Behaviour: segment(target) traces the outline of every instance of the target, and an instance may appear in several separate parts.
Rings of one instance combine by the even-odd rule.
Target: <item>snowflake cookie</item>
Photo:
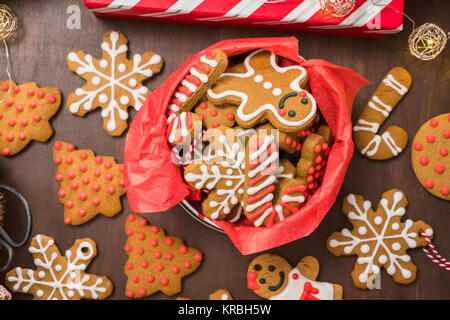
[[[11,156],[16,154],[24,148],[33,140],[44,142],[48,140],[54,132],[48,120],[58,111],[61,101],[61,95],[59,89],[55,88],[40,88],[33,82],[17,85],[12,81],[7,80],[0,82],[0,147],[1,153],[5,156]]]
[[[121,205],[120,198],[126,191],[123,176],[123,172],[124,168],[122,164],[117,164],[114,157],[96,156],[90,149],[76,150],[73,144],[60,141],[54,142],[54,162],[57,166],[57,172],[54,179],[60,183],[60,189],[58,192],[59,201],[64,204],[64,223],[72,225],[80,225],[90,220],[100,213],[106,216],[111,217],[121,211]]]
[[[29,252],[33,255],[34,263],[37,267],[36,270],[28,269],[23,269],[18,267],[8,272],[5,277],[7,286],[15,292],[19,292],[33,295],[35,300],[58,300],[105,299],[113,292],[113,285],[107,277],[88,274],[86,270],[91,261],[97,254],[96,243],[92,240],[87,238],[77,240],[73,246],[62,255],[55,243],[53,238],[40,234],[34,237],[29,248]]]
[[[128,114],[127,109],[130,105],[138,111],[150,92],[142,83],[146,79],[161,71],[163,61],[161,56],[152,52],[147,52],[142,55],[136,53],[132,60],[127,59],[127,38],[119,31],[109,31],[105,34],[101,46],[103,53],[101,59],[97,59],[79,50],[70,52],[67,58],[67,63],[70,70],[76,73],[88,82],[85,85],[69,95],[67,106],[71,113],[82,116],[98,107],[102,107],[103,127],[108,133],[114,136],[120,136],[127,127]]]
[[[345,228],[340,232],[333,233],[327,240],[327,249],[336,256],[345,255],[359,255],[351,275],[356,286],[363,289],[370,287],[382,266],[386,269],[387,273],[393,277],[394,281],[404,284],[409,284],[415,280],[417,269],[406,252],[407,249],[424,246],[428,243],[419,235],[419,231],[424,231],[430,238],[433,233],[431,227],[422,221],[407,220],[401,223],[401,219],[405,212],[405,208],[408,202],[403,192],[397,189],[391,189],[383,194],[376,211],[372,210],[371,203],[359,195],[349,194],[344,200],[342,210],[349,219],[353,227],[351,231]]]
[[[192,273],[201,265],[203,258],[202,254],[198,249],[185,246],[183,240],[179,238],[166,235],[163,229],[149,225],[145,219],[131,213],[127,219],[125,230],[128,237],[127,241],[124,247],[125,252],[129,256],[124,269],[128,279],[126,286],[126,295],[130,298],[139,298],[147,296],[160,291],[169,296],[179,293],[182,289],[182,278]]]

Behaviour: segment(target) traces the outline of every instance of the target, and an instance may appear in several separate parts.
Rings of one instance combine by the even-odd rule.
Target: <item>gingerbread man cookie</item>
[[[0,147],[1,153],[5,156],[11,156],[16,154],[24,148],[33,140],[44,142],[48,140],[54,132],[49,122],[50,118],[56,113],[60,106],[61,100],[61,95],[59,89],[55,88],[39,88],[34,82],[17,85],[12,81],[0,81]]]
[[[66,251],[64,257],[60,252],[53,238],[40,234],[33,238],[29,250],[32,254],[34,259],[34,263],[37,267],[36,270],[28,269],[23,269],[18,267],[8,272],[5,277],[7,286],[14,292],[19,292],[33,295],[35,300],[56,300],[105,299],[113,292],[113,285],[109,279],[105,276],[99,276],[87,273],[86,270],[90,263],[97,254],[96,243],[90,239],[78,239],[70,249]]]
[[[103,52],[101,59],[96,59],[80,50],[70,52],[67,58],[68,68],[87,81],[85,85],[69,95],[67,103],[67,107],[71,113],[82,116],[98,107],[102,108],[103,127],[111,136],[120,136],[127,127],[127,120],[129,116],[127,110],[131,105],[138,111],[150,92],[142,83],[146,79],[161,71],[163,61],[160,55],[150,52],[134,55],[132,60],[127,59],[128,39],[119,31],[109,31],[104,35],[101,47]]]
[[[145,219],[133,214],[128,216],[125,229],[128,238],[124,249],[128,256],[129,256],[124,269],[128,279],[126,286],[126,295],[130,298],[138,298],[148,296],[156,292],[160,291],[167,295],[173,295],[182,291],[181,282],[182,278],[194,272],[200,265],[203,259],[201,252],[194,248],[185,246],[182,239],[175,237],[167,236],[161,228],[149,225]]]
[[[57,171],[55,178],[60,184],[61,188],[58,192],[59,201],[64,205],[64,223],[72,225],[80,225],[90,220],[100,213],[106,216],[111,217],[121,211],[121,205],[120,198],[126,191],[123,176],[124,165],[117,164],[113,157],[95,156],[93,152],[87,149],[81,150],[76,150],[73,144],[60,141],[54,142],[54,162],[57,166]]]
[[[257,257],[250,263],[247,274],[247,287],[260,297],[272,300],[342,300],[343,293],[343,289],[340,285],[316,281],[319,271],[319,263],[316,258],[309,256],[304,257],[294,269],[283,257],[273,254],[266,253]]]
[[[380,272],[380,268],[384,267],[389,275],[398,283],[409,284],[415,280],[417,270],[406,250],[427,245],[426,240],[420,236],[419,231],[424,231],[431,239],[433,232],[431,227],[422,221],[407,220],[401,223],[402,216],[406,213],[407,200],[403,192],[397,189],[391,189],[383,194],[376,211],[372,210],[370,201],[364,200],[363,196],[351,194],[345,197],[342,210],[353,226],[352,231],[345,228],[340,232],[333,233],[327,240],[327,249],[336,256],[347,255],[359,255],[351,274],[355,285],[360,288],[366,289],[372,285],[376,275]]]
[[[248,55],[244,61],[242,69],[246,72],[231,72],[223,73],[207,94],[209,100],[216,104],[222,104],[226,102],[237,105],[236,118],[237,124],[243,128],[250,128],[268,120],[274,127],[286,132],[298,132],[308,127],[314,119],[317,110],[316,103],[312,95],[304,89],[307,85],[308,78],[306,70],[302,67],[297,65],[286,67],[280,67],[277,62],[277,56],[269,51],[257,50]]]
[[[436,196],[445,200],[450,200],[450,157],[449,153],[450,147],[450,113],[446,113],[435,117],[423,124],[414,137],[411,155],[411,160],[413,169],[418,180],[427,191]]]
[[[407,143],[408,139],[407,133],[401,128],[397,126],[391,126],[381,135],[377,134],[379,127],[383,124],[390,114],[410,88],[412,83],[411,75],[404,69],[400,67],[395,67],[389,71],[380,84],[353,127],[354,139],[356,146],[363,156],[376,160],[384,160],[392,158],[396,156],[403,150]]]

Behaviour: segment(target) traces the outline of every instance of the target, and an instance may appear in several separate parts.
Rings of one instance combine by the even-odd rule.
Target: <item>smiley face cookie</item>
[[[208,99],[215,104],[222,104],[226,102],[237,105],[236,118],[237,124],[243,128],[250,128],[260,123],[268,121],[275,127],[285,132],[298,132],[308,127],[314,119],[317,109],[315,100],[311,94],[305,90],[307,85],[308,77],[306,70],[302,67],[297,65],[286,67],[280,67],[277,62],[277,55],[265,50],[257,50],[248,55],[240,68],[233,68],[233,70],[244,70],[244,72],[229,72],[223,73],[215,84],[207,93]]]
[[[293,269],[288,261],[282,257],[274,254],[267,253],[257,257],[250,263],[247,274],[247,287],[260,297],[272,300],[342,300],[343,289],[341,285],[315,281],[319,272],[319,263],[316,258],[309,256],[304,257]]]

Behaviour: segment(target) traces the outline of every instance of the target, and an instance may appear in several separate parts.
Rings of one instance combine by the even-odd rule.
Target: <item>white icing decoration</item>
[[[383,83],[387,86],[391,87],[393,89],[398,93],[401,95],[404,95],[408,90],[408,88],[404,86],[399,82],[390,74],[388,74],[388,75],[384,80],[383,78]]]
[[[376,111],[381,113],[384,117],[388,117],[391,111],[392,111],[392,107],[384,103],[376,96],[372,96],[372,101],[369,101],[368,106]],[[379,107],[374,103],[376,103],[381,107]]]
[[[359,119],[358,122],[359,125],[357,125],[353,126],[353,131],[367,131],[375,133],[378,131],[379,125],[380,124],[376,123],[369,122],[363,119]]]
[[[208,76],[205,74],[201,73],[196,69],[192,67],[190,70],[190,72],[191,74],[199,79],[204,83],[208,82]]]
[[[269,89],[272,88],[272,83],[270,82],[264,82],[263,86],[265,89]]]
[[[375,216],[374,222],[376,225],[380,225],[382,223],[383,219],[379,216],[377,216],[376,218]]]
[[[241,102],[237,109],[236,116],[246,122],[253,120],[256,117],[267,110],[271,111],[271,112],[279,122],[287,126],[294,127],[301,126],[307,123],[309,123],[316,114],[316,104],[315,100],[311,94],[301,88],[300,85],[301,80],[307,75],[306,70],[302,67],[297,65],[286,67],[279,67],[276,62],[276,55],[271,52],[270,62],[273,69],[279,73],[283,74],[289,70],[295,69],[301,71],[299,76],[294,79],[290,84],[290,88],[296,92],[304,91],[311,102],[311,112],[304,118],[297,121],[291,121],[282,117],[278,112],[278,109],[273,105],[268,103],[261,106],[253,112],[246,115],[243,110],[248,101],[248,95],[243,92],[232,90],[227,90],[220,93],[216,93],[211,89],[207,90],[208,96],[214,99],[221,99],[228,96],[235,96],[240,98]],[[265,51],[262,49],[249,54],[244,61],[245,66],[247,71],[244,73],[223,73],[220,77],[230,76],[242,78],[247,78],[252,76],[255,74],[255,70],[249,64],[250,59],[255,55],[263,51]]]
[[[176,116],[170,121],[174,123],[173,124],[168,139],[169,142],[173,144],[174,142],[183,140],[184,141],[190,134],[186,119],[187,115],[187,112],[183,112],[178,116],[174,115]]]
[[[82,297],[85,297],[88,292],[93,299],[98,299],[98,294],[106,292],[106,288],[101,286],[103,280],[99,277],[96,282],[91,284],[87,284],[90,280],[90,276],[86,274],[81,279],[75,279],[68,276],[72,273],[78,273],[87,267],[81,262],[89,260],[94,256],[95,250],[90,242],[81,242],[76,249],[75,255],[73,258],[70,250],[65,251],[65,258],[67,261],[67,265],[64,271],[57,274],[53,271],[57,271],[62,266],[54,264],[58,257],[57,252],[48,253],[49,249],[54,245],[54,241],[50,240],[45,244],[41,235],[37,235],[34,239],[38,247],[30,246],[29,252],[38,256],[34,261],[35,265],[46,271],[39,271],[38,278],[44,278],[46,274],[51,278],[49,281],[35,279],[33,270],[28,269],[24,278],[24,270],[19,267],[15,269],[16,275],[7,277],[9,282],[14,283],[13,288],[14,291],[21,291],[25,293],[29,292],[31,287],[37,285],[48,288],[52,291],[45,298],[48,300],[57,300],[56,293],[66,301],[71,295],[66,296],[66,292],[75,291]],[[44,290],[38,289],[35,296],[42,298],[44,295]],[[41,272],[44,272],[44,277],[41,277]],[[83,253],[83,248],[87,250]]]
[[[263,76],[261,75],[256,75],[254,78],[255,83],[261,83],[263,80]]]
[[[369,252],[370,251],[370,247],[366,244],[365,244],[361,246],[361,252],[365,254]]]
[[[388,260],[387,256],[385,255],[380,255],[378,260],[380,264],[385,264]]]
[[[128,106],[129,104],[129,98],[126,96],[121,96],[120,99],[120,103],[123,105]]]
[[[96,76],[92,78],[92,83],[95,85],[99,85],[101,81],[100,77]]]
[[[111,59],[110,66],[107,60],[101,59],[99,63],[101,69],[110,68],[106,70],[99,70],[96,66],[91,55],[85,55],[83,59],[73,52],[68,55],[69,60],[79,65],[76,72],[79,76],[88,73],[92,74],[105,82],[102,86],[93,90],[77,89],[76,95],[83,97],[69,106],[70,112],[77,113],[82,105],[85,110],[91,110],[93,102],[98,96],[100,103],[104,104],[108,103],[101,112],[102,118],[109,118],[106,128],[110,131],[114,131],[117,128],[116,119],[117,114],[120,120],[124,120],[128,119],[128,114],[126,110],[121,108],[116,100],[116,93],[118,89],[126,91],[131,98],[129,105],[133,106],[137,110],[139,110],[146,98],[149,89],[143,86],[136,88],[138,83],[136,78],[143,74],[146,78],[153,74],[151,66],[161,62],[161,57],[158,55],[154,55],[147,61],[142,62],[142,56],[137,54],[133,58],[133,62],[131,70],[127,72],[125,64],[117,64],[117,57],[128,50],[127,46],[123,44],[118,47],[119,34],[116,32],[110,32],[110,43],[104,42],[100,45],[104,51]],[[93,81],[94,85],[97,80]],[[117,73],[121,73],[120,77]]]
[[[388,244],[393,240],[399,240],[407,244],[408,248],[413,248],[418,245],[415,239],[418,235],[410,230],[413,225],[412,220],[406,220],[402,231],[393,234],[388,229],[391,220],[395,217],[402,217],[405,213],[405,208],[397,205],[403,198],[402,192],[395,192],[393,196],[392,204],[390,207],[388,200],[384,198],[380,200],[380,205],[386,214],[386,218],[382,222],[382,227],[380,232],[376,231],[380,228],[373,226],[368,217],[368,213],[371,207],[370,201],[364,201],[362,209],[358,204],[355,195],[351,194],[346,197],[348,204],[352,206],[354,210],[348,213],[349,220],[356,220],[365,225],[370,231],[372,236],[365,238],[360,238],[354,235],[346,228],[341,231],[342,235],[348,239],[343,241],[332,239],[329,242],[329,246],[333,248],[343,246],[343,249],[346,254],[354,254],[357,247],[360,246],[362,252],[369,255],[357,259],[358,264],[366,266],[359,276],[359,281],[363,283],[367,282],[370,274],[377,274],[380,270],[378,266],[374,264],[375,257],[382,251],[386,258],[381,256],[379,262],[386,265],[387,272],[391,275],[399,271],[405,280],[412,276],[411,272],[404,267],[400,262],[408,262],[412,259],[405,253],[401,255],[392,252],[392,250],[398,251],[402,248],[399,242],[393,242],[392,247]],[[395,222],[390,227],[396,231],[400,229],[399,223]],[[367,245],[370,249],[366,252],[363,252],[363,246]],[[387,231],[389,235],[386,235]]]
[[[280,96],[282,94],[282,90],[279,88],[275,88],[272,92],[273,95],[276,96]]]
[[[278,294],[271,297],[270,300],[299,300],[303,293],[305,283],[309,282],[312,286],[312,287],[317,289],[318,293],[312,295],[320,300],[334,300],[334,288],[332,284],[324,282],[313,281],[303,276],[297,268],[293,268],[288,275],[285,275],[285,281],[288,281],[287,285],[282,292]],[[296,275],[295,280],[294,278],[294,274]]]
[[[216,60],[210,59],[205,56],[201,56],[200,58],[200,62],[204,63],[214,68],[218,66],[218,62]]]
[[[362,226],[358,228],[358,233],[361,235],[365,235],[367,233],[367,229],[363,226]]]

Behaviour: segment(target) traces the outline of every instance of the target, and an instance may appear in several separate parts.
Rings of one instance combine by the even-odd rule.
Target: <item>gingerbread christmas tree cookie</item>
[[[58,192],[59,201],[64,204],[64,221],[66,224],[77,225],[82,224],[90,220],[100,213],[106,216],[111,217],[121,211],[121,206],[120,197],[126,192],[123,177],[123,165],[117,163],[113,157],[96,156],[91,150],[86,149],[80,150],[76,150],[73,144],[65,142],[58,141],[54,143],[54,161],[57,166],[57,170],[55,178],[60,184],[60,189]]]
[[[145,219],[131,213],[127,219],[125,230],[128,237],[124,250],[129,256],[124,269],[128,279],[126,286],[126,295],[131,298],[138,298],[148,296],[156,292],[160,291],[169,296],[180,292],[182,288],[182,278],[194,272],[200,265],[203,258],[201,252],[194,248],[186,246],[182,239],[166,235],[164,231],[158,227],[149,225]]]
[[[375,276],[379,273],[382,267],[386,269],[387,273],[393,277],[394,281],[404,284],[409,284],[415,280],[417,270],[406,250],[427,245],[426,240],[419,235],[419,231],[423,231],[431,238],[433,233],[431,227],[422,221],[407,220],[403,223],[401,219],[406,211],[407,201],[403,192],[397,189],[393,189],[384,193],[375,212],[371,207],[371,202],[366,200],[362,196],[351,194],[345,197],[342,210],[353,226],[352,231],[345,228],[340,232],[333,233],[327,240],[327,249],[336,256],[345,255],[359,255],[351,274],[355,285],[360,288],[365,289],[371,285]]]
[[[34,82],[17,85],[12,81],[2,81],[0,84],[0,147],[1,153],[5,156],[11,156],[16,154],[24,148],[33,140],[44,142],[48,140],[53,133],[49,120],[57,111],[61,102],[61,97],[59,89],[55,88],[39,88]]]
[[[78,239],[73,246],[62,255],[55,243],[53,238],[39,234],[33,238],[29,250],[33,256],[36,269],[23,269],[18,267],[8,272],[5,277],[7,286],[15,292],[19,292],[33,295],[35,300],[58,300],[105,299],[113,292],[113,285],[109,279],[105,276],[99,276],[87,273],[86,270],[93,258],[97,255],[96,243],[90,239]]]
[[[85,85],[68,96],[67,107],[71,113],[82,116],[98,107],[102,107],[103,127],[108,133],[114,136],[120,136],[127,127],[128,114],[127,110],[131,105],[138,111],[150,92],[142,83],[146,79],[161,71],[163,62],[161,56],[152,52],[147,52],[143,54],[135,54],[132,60],[127,59],[128,40],[120,31],[109,31],[105,34],[101,47],[103,52],[101,59],[97,59],[79,50],[70,52],[67,58],[68,68],[87,81]]]

